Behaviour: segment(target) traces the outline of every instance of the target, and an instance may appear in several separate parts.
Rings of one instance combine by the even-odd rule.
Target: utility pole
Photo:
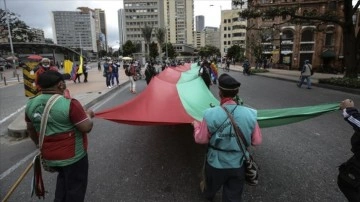
[[[6,0],[4,0],[4,6],[6,13],[6,18],[8,30],[8,36],[10,44],[11,51],[11,55],[13,64],[12,65],[14,69],[13,76],[16,77],[17,75],[17,71],[15,63],[15,58],[13,46],[11,32],[10,24],[9,19],[9,14],[10,16],[8,9],[7,11]]]

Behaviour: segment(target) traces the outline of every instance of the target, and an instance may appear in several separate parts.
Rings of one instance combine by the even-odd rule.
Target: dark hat
[[[38,81],[38,85],[42,88],[47,88],[52,87],[59,83],[60,81],[64,81],[64,78],[62,74],[56,71],[48,70],[39,75]]]
[[[241,83],[234,79],[234,78],[227,74],[222,74],[218,79],[219,85],[218,85],[220,89],[225,90],[236,90],[240,87]]]

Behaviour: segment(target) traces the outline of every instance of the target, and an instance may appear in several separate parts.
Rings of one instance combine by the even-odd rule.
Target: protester
[[[204,194],[205,198],[211,201],[222,186],[222,202],[240,202],[245,182],[245,159],[244,154],[238,144],[236,134],[230,119],[222,106],[226,108],[232,115],[237,125],[244,135],[248,145],[259,145],[262,141],[261,131],[257,122],[257,112],[253,109],[239,105],[234,99],[237,95],[241,84],[232,77],[227,74],[223,74],[218,78],[219,95],[221,99],[221,105],[205,110],[202,122],[193,121],[194,131],[194,138],[196,143],[208,145],[205,166],[205,185]]]
[[[157,73],[153,63],[151,62],[150,62],[146,65],[144,66],[146,66],[145,69],[146,83],[149,84],[151,80]]]
[[[42,143],[41,152],[42,157],[46,164],[58,173],[54,201],[84,201],[87,186],[88,176],[87,134],[92,130],[93,124],[90,118],[94,117],[94,112],[90,110],[85,111],[78,100],[74,99],[68,99],[62,96],[66,88],[66,84],[63,77],[59,72],[50,70],[45,72],[39,76],[38,83],[42,90],[42,94],[28,100],[25,110],[25,118],[27,125],[27,130],[29,135],[35,144],[39,146],[39,136],[41,121],[44,111],[45,106],[48,101],[53,95],[57,94],[62,95],[54,104],[49,112],[49,116],[52,121],[48,121],[46,127],[45,135]]]
[[[83,82],[84,80],[84,83],[88,82],[87,77],[88,79],[88,70],[92,69],[91,68],[87,63],[88,62],[84,62],[83,68],[84,66],[83,70],[84,78]]]
[[[37,89],[40,93],[41,89],[40,86],[38,84],[38,79],[41,74],[49,70],[58,71],[58,68],[55,66],[50,66],[50,59],[46,58],[42,58],[42,59],[38,67],[34,69],[35,75],[35,84],[37,88]]]
[[[210,68],[209,64],[207,60],[203,60],[203,61],[200,65],[200,66],[199,70],[198,75],[201,76],[204,82],[208,89],[209,87],[210,89],[211,81],[211,77],[209,69]]]
[[[101,71],[101,63],[102,62],[98,61],[98,71]]]
[[[211,75],[212,83],[215,84],[217,83],[218,73],[218,68],[216,63],[216,59],[214,59],[210,65]]]
[[[125,73],[128,77],[130,82],[130,92],[135,94],[136,92],[136,83],[134,79],[134,76],[136,72],[136,67],[134,63],[135,62],[131,62],[130,64],[125,66],[124,64]]]
[[[118,63],[112,63],[112,73],[111,82],[112,86],[115,86],[114,78],[116,81],[116,85],[119,85],[119,70],[120,64]]]
[[[250,76],[250,64],[248,60],[246,58],[243,64],[243,75],[247,75]]]
[[[73,80],[75,84],[77,80],[79,84],[80,83],[81,83],[80,79],[81,73],[79,73],[79,69],[82,68],[77,64],[76,63],[75,72],[75,76]]]
[[[304,63],[304,65],[301,71],[300,80],[298,84],[297,85],[300,89],[305,79],[307,82],[307,89],[311,89],[311,81],[310,77],[311,77],[312,66],[309,61],[310,60],[305,60]]]
[[[105,62],[103,66],[104,69],[103,72],[104,70],[103,74],[106,79],[106,84],[107,88],[112,88],[111,82],[112,72],[111,62],[112,63],[109,59],[109,61]]]
[[[337,182],[340,189],[347,198],[349,202],[360,202],[360,115],[359,111],[355,108],[354,103],[351,99],[346,99],[341,102],[340,105],[344,119],[347,122],[352,126],[354,130],[354,134],[351,138],[351,150],[354,155],[346,162],[342,164],[339,168],[339,173]]]

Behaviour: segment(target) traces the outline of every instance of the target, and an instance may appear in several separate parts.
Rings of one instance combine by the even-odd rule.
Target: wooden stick
[[[20,183],[31,169],[33,165],[33,161],[31,161],[31,162],[27,167],[25,170],[13,185],[8,192],[5,197],[2,201],[2,202],[6,202],[8,200],[12,193],[13,193]]]

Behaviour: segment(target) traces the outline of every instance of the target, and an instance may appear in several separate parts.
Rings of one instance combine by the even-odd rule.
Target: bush
[[[325,84],[329,84],[332,85],[345,87],[352,88],[360,88],[360,79],[352,78],[331,78],[329,79],[319,79],[319,83]]]
[[[261,73],[265,73],[270,72],[268,70],[264,69],[250,69],[250,73],[253,74]]]

